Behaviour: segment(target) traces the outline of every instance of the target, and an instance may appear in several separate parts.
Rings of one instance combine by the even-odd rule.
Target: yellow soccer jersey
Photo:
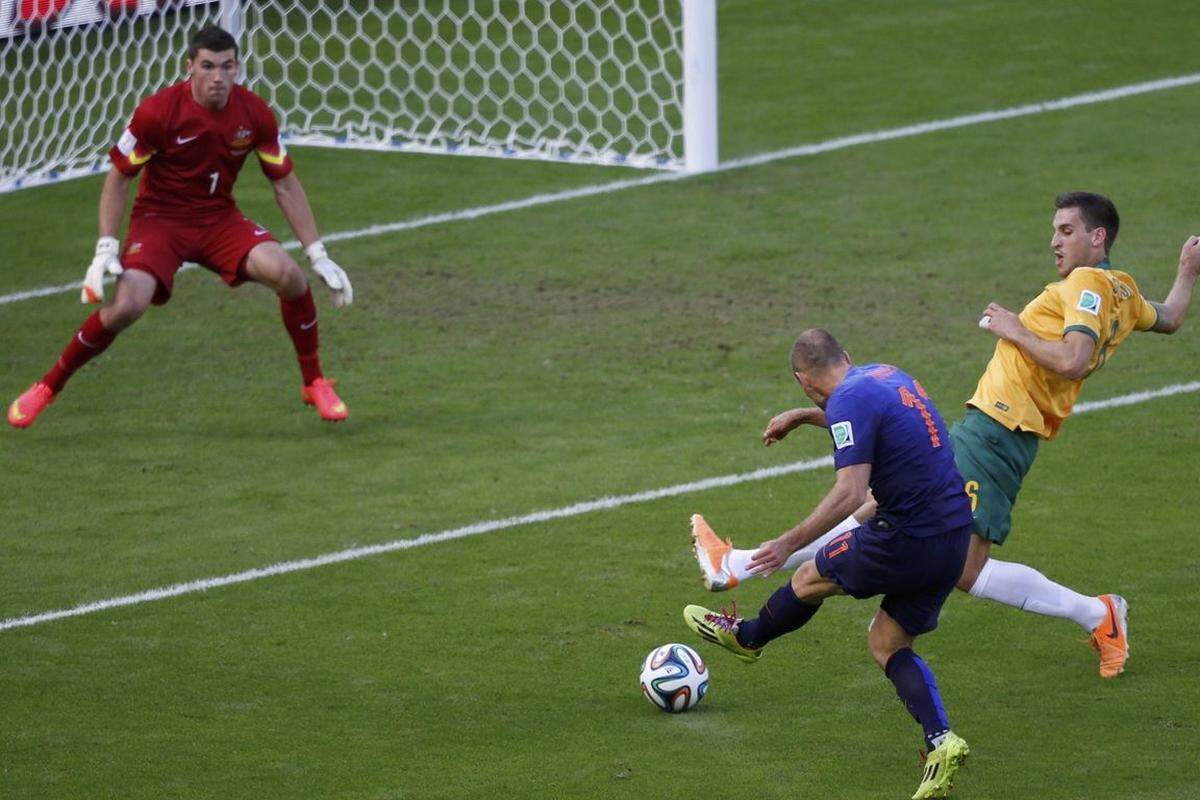
[[[1101,267],[1077,267],[1063,280],[1050,284],[1024,308],[1019,317],[1023,325],[1042,339],[1057,341],[1073,330],[1092,336],[1097,344],[1088,366],[1088,375],[1103,366],[1112,352],[1132,331],[1152,329],[1157,320],[1157,311],[1141,294],[1133,278],[1124,272],[1105,267],[1108,263],[1103,261]],[[1010,429],[1026,430],[1048,440],[1055,437],[1062,422],[1069,415],[1082,387],[1083,379],[1069,380],[1039,365],[1015,345],[1005,340],[998,340],[993,356],[967,405],[977,408]]]

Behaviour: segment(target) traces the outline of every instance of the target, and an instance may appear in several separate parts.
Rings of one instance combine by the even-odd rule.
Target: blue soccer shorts
[[[911,537],[877,518],[830,541],[816,554],[815,565],[820,575],[835,582],[849,595],[859,600],[883,594],[881,607],[913,637],[936,629],[940,611],[946,599],[953,590],[962,572],[972,531],[970,526],[930,537]]]

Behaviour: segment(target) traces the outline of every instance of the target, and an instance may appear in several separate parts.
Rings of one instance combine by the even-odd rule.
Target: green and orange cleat
[[[32,425],[39,415],[52,403],[56,396],[55,392],[43,382],[39,381],[35,383],[10,404],[7,418],[10,425],[15,428],[20,429],[27,428]]]
[[[302,388],[301,397],[305,404],[315,406],[323,420],[336,422],[346,420],[349,414],[347,406],[338,395],[334,388],[334,383],[324,378],[319,378]]]

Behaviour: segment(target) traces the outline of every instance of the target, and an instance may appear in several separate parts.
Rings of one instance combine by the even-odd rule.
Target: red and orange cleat
[[[327,421],[343,421],[347,419],[349,414],[347,406],[337,394],[334,388],[334,383],[324,378],[318,378],[308,385],[302,388],[301,397],[305,404],[316,406],[321,418]]]
[[[22,429],[31,426],[44,409],[53,402],[56,396],[55,392],[47,385],[39,381],[35,383],[10,404],[7,418],[10,425],[15,428]]]
[[[1120,595],[1106,594],[1097,598],[1105,604],[1107,611],[1106,617],[1096,629],[1092,631],[1090,643],[1093,648],[1100,656],[1099,674],[1104,678],[1112,678],[1124,671],[1129,652],[1128,639],[1128,602]]]

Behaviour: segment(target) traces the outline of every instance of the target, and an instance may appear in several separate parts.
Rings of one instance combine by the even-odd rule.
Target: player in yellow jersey
[[[951,431],[956,464],[965,481],[975,519],[974,534],[958,589],[1028,611],[1074,620],[1091,633],[1091,643],[1100,655],[1100,675],[1113,678],[1122,671],[1128,655],[1127,602],[1118,595],[1086,596],[1054,582],[1030,566],[989,558],[992,544],[1002,544],[1010,532],[1012,507],[1041,441],[1055,438],[1079,395],[1085,378],[1104,365],[1118,346],[1135,330],[1173,334],[1183,323],[1200,269],[1200,237],[1190,237],[1182,247],[1175,283],[1163,303],[1146,301],[1131,275],[1113,268],[1107,257],[1119,230],[1119,217],[1113,202],[1095,193],[1075,192],[1056,197],[1051,246],[1060,280],[1050,284],[1018,315],[992,302],[985,310],[979,325],[1000,339],[963,418]],[[721,541],[702,519],[692,525],[697,559],[710,589],[730,588],[750,575],[754,551],[734,549],[728,540]],[[764,444],[771,445],[802,424],[825,425],[818,408],[801,408],[783,412],[772,419],[763,434]],[[869,508],[855,513],[860,519],[872,513]]]
[[[1181,250],[1176,280],[1164,303],[1146,301],[1132,277],[1112,267],[1107,257],[1119,229],[1119,216],[1110,199],[1092,193],[1072,192],[1056,198],[1051,244],[1060,280],[1050,284],[1018,315],[992,302],[986,309],[979,325],[1001,339],[968,405],[968,412],[952,434],[958,464],[976,515],[975,533],[959,588],[976,595],[1037,613],[1074,620],[1091,633],[1091,643],[1100,655],[1100,675],[1109,679],[1123,671],[1128,655],[1127,602],[1118,595],[1086,596],[1054,582],[1029,566],[989,558],[992,543],[1002,544],[1010,530],[1012,505],[1041,441],[1055,438],[1079,395],[1085,378],[1103,366],[1118,346],[1134,331],[1176,332],[1183,323],[1200,269],[1200,237],[1190,237]]]

